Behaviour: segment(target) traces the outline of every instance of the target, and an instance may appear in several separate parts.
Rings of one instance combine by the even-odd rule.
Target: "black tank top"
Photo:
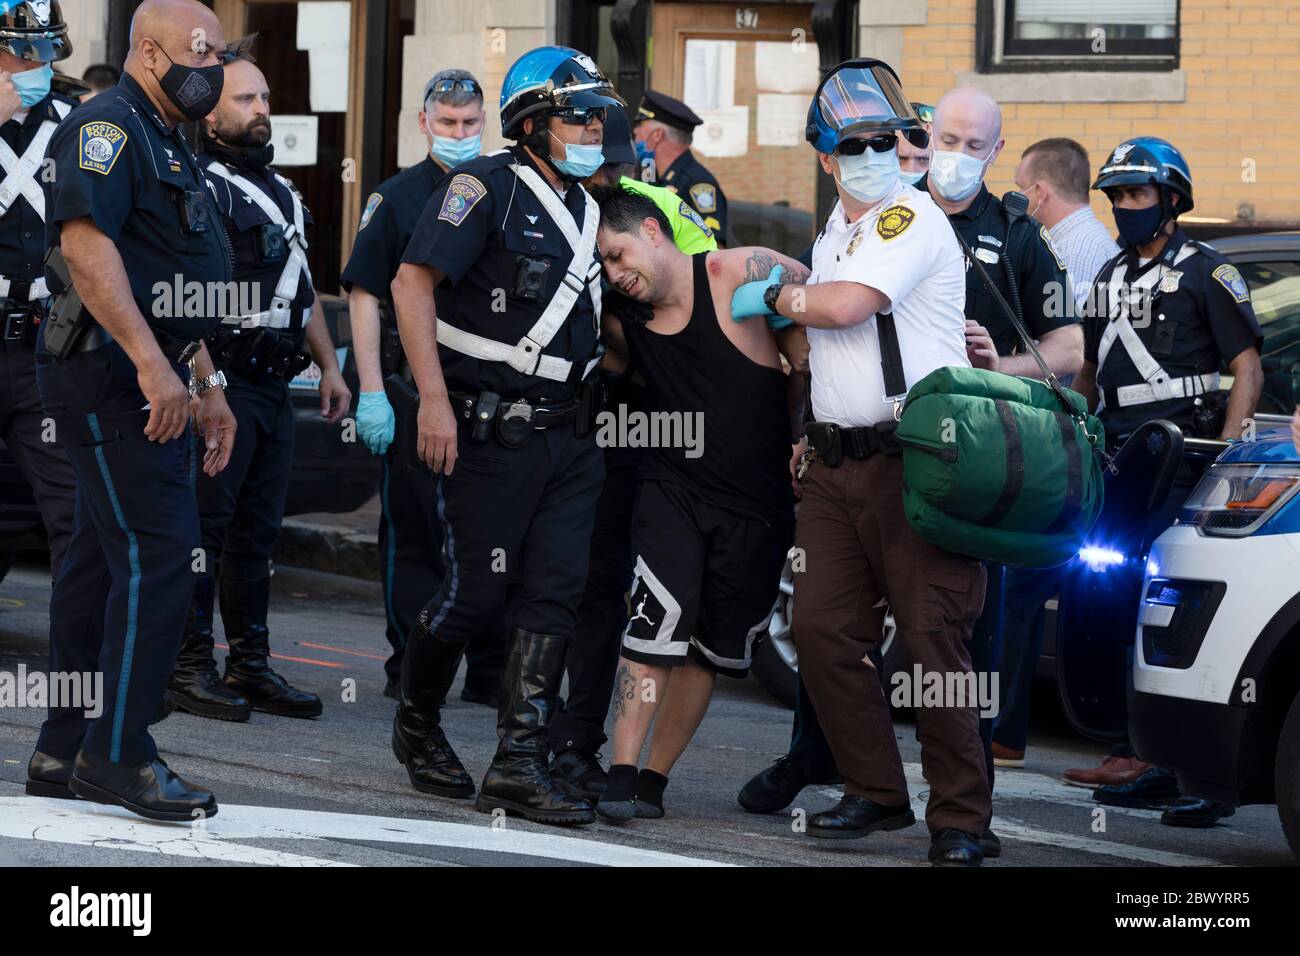
[[[708,251],[693,255],[694,301],[690,318],[680,333],[665,335],[632,323],[623,324],[632,364],[642,372],[647,382],[647,413],[672,416],[651,421],[650,435],[662,437],[691,437],[695,447],[650,447],[642,473],[643,478],[681,483],[710,504],[773,521],[789,521],[794,506],[788,467],[792,449],[786,401],[786,375],[780,370],[760,365],[743,354],[723,333],[714,307],[706,264]],[[693,431],[685,431],[688,419]]]

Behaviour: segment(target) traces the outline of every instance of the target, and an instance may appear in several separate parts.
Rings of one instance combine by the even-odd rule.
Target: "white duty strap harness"
[[[563,382],[572,379],[574,363],[565,359],[541,354],[563,324],[585,288],[589,291],[595,308],[595,319],[598,327],[601,310],[601,268],[594,255],[600,213],[597,205],[579,183],[575,185],[585,197],[585,220],[580,234],[571,213],[554,190],[529,166],[515,165],[510,168],[538,199],[561,231],[574,253],[560,287],[537,321],[517,343],[507,344],[459,329],[439,318],[437,322],[437,342],[452,350],[481,360],[503,362],[522,374]],[[600,360],[599,350],[583,367],[583,379]]]
[[[4,216],[20,195],[28,202],[44,223],[46,217],[45,198],[41,186],[36,182],[35,175],[43,160],[48,143],[58,125],[55,120],[47,118],[42,123],[35,136],[20,158],[8,144],[0,139],[0,165],[6,174],[0,185],[0,217]],[[29,302],[50,296],[44,274],[30,283]],[[72,105],[55,99],[52,104],[62,121],[72,109]],[[0,276],[0,297],[8,297],[13,280],[9,277]]]
[[[1152,355],[1135,330],[1130,320],[1130,314],[1143,297],[1149,298],[1152,290],[1166,275],[1169,268],[1180,264],[1198,251],[1195,243],[1187,242],[1169,265],[1159,262],[1130,284],[1123,285],[1128,263],[1122,260],[1107,282],[1107,307],[1110,320],[1099,342],[1097,372],[1099,377],[1113,344],[1118,340],[1128,354],[1146,384],[1115,387],[1116,403],[1123,407],[1197,396],[1217,389],[1219,385],[1219,372],[1173,379]],[[1106,389],[1101,388],[1098,412],[1104,407]]]
[[[311,308],[300,309],[300,315],[295,316],[290,304],[297,293],[300,277],[305,274],[310,285],[311,277],[306,255],[308,247],[304,230],[304,214],[301,200],[296,190],[289,181],[278,173],[272,175],[290,194],[293,210],[293,223],[289,222],[276,201],[257,185],[219,161],[213,161],[206,170],[234,184],[267,215],[271,222],[283,230],[287,251],[287,257],[275,288],[269,309],[252,315],[227,317],[222,321],[223,326],[247,329],[266,327],[273,329],[288,329],[295,326],[294,320],[298,319],[298,328],[305,326],[311,317]]]

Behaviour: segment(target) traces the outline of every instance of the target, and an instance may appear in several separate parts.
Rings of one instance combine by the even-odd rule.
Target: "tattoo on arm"
[[[761,250],[755,250],[746,261],[745,273],[743,281],[745,283],[767,279],[773,269],[778,263],[775,257]]]

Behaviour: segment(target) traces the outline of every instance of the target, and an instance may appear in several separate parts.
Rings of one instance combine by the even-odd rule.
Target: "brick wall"
[[[1181,75],[1115,78],[1099,73],[1053,83],[1050,76],[974,75],[975,0],[939,0],[880,3],[862,0],[861,49],[902,52],[896,65],[910,99],[931,102],[962,80],[988,89],[1003,104],[1005,147],[987,182],[996,193],[1013,188],[1012,175],[1023,149],[1040,138],[1069,135],[1087,147],[1094,170],[1117,143],[1133,135],[1156,135],[1173,142],[1186,156],[1193,176],[1197,216],[1237,219],[1239,208],[1253,205],[1255,219],[1293,223],[1300,219],[1300,90],[1300,0],[1181,0]],[[1094,192],[1093,206],[1108,224],[1108,202]],[[1155,87],[1161,100],[1141,99],[1141,89]]]

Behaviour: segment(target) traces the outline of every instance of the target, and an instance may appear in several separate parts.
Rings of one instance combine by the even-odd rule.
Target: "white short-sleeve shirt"
[[[848,223],[842,203],[837,203],[813,248],[810,282],[853,281],[879,290],[891,301],[908,387],[939,367],[969,365],[965,345],[965,266],[961,250],[946,216],[928,194],[900,182],[896,191],[855,222]],[[876,315],[866,322],[846,329],[809,329],[813,409],[816,420],[854,428],[893,420],[893,406],[886,402]]]

